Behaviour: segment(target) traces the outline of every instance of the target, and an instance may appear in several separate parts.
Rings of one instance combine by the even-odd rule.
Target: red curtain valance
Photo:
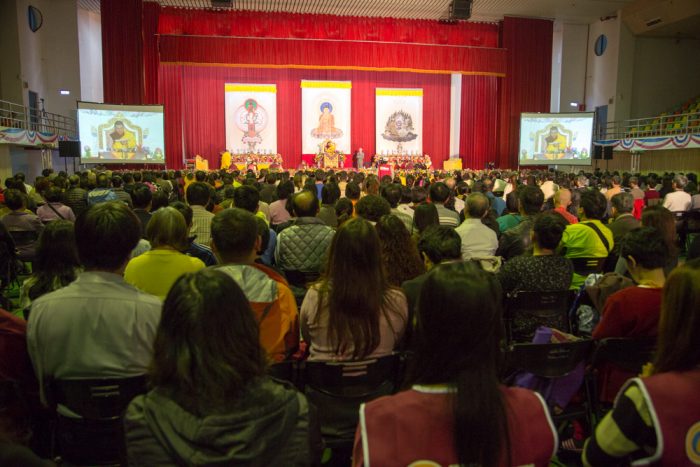
[[[454,22],[444,22],[429,20],[420,20],[301,14],[285,14],[250,11],[227,11],[193,10],[166,7],[161,10],[158,33],[163,35],[264,37],[275,38],[336,39],[351,41],[367,41],[457,45],[483,47],[498,47],[499,24],[458,21]]]
[[[215,64],[238,67],[301,68],[341,69],[376,71],[406,71],[438,73],[456,73],[501,76],[505,76],[506,54],[505,49],[429,45],[315,40],[206,37],[196,36],[160,36],[160,63],[197,64]]]

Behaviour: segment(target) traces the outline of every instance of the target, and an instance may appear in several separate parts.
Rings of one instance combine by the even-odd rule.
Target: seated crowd
[[[418,465],[545,465],[562,452],[589,466],[642,461],[684,466],[700,462],[700,407],[696,397],[700,390],[700,197],[695,174],[561,173],[553,171],[400,172],[393,177],[342,171],[271,172],[87,171],[72,175],[45,170],[32,187],[21,173],[7,179],[0,197],[0,251],[4,308],[0,310],[0,382],[14,389],[27,404],[0,408],[0,465],[55,465],[42,458],[71,457],[81,439],[59,433],[89,417],[56,395],[62,381],[101,379],[146,381],[142,389],[123,403],[118,419],[122,440],[109,438],[123,465]],[[546,391],[506,378],[502,357],[520,343],[539,342],[543,329],[567,342],[615,338],[652,339],[657,351],[643,378],[612,364],[590,372],[571,389],[582,399],[590,379],[607,414],[596,422],[575,420],[564,441],[553,423],[567,403],[553,403]],[[338,401],[326,391],[302,387],[298,376],[320,364],[343,369],[342,380],[367,373],[383,362],[394,362],[376,391]],[[509,306],[522,293],[567,295],[565,315],[512,315]],[[41,433],[50,427],[57,442],[46,442]],[[10,290],[19,283],[19,296],[9,301]],[[99,444],[81,447],[99,456]]]

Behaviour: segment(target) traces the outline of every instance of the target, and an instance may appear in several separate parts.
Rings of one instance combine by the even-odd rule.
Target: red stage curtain
[[[458,72],[472,74],[504,75],[507,52],[503,49],[470,47],[410,44],[314,40],[175,36],[164,35],[160,37],[161,62],[189,64],[234,64],[238,66],[300,68],[331,68],[335,69],[401,71],[447,73]]]
[[[144,94],[142,16],[142,0],[102,0],[101,7],[102,42],[104,102],[119,104],[142,104]]]
[[[507,75],[499,90],[499,101],[500,123],[498,141],[498,166],[504,168],[517,166],[518,160],[519,130],[520,113],[525,112],[548,112],[550,108],[552,47],[553,35],[553,24],[551,20],[509,17],[505,17],[502,26],[502,47],[508,50]]]
[[[158,29],[159,17],[161,8],[159,4],[155,2],[145,2],[143,5],[143,50],[144,72],[144,104],[155,104],[160,103],[158,100],[158,73],[159,63],[158,40]]]
[[[166,7],[162,9],[158,32],[163,35],[263,37],[275,38],[322,39],[353,41],[398,42],[403,43],[442,44],[481,47],[498,47],[498,24],[492,23],[464,22],[444,23],[440,21],[320,15],[316,14],[287,14],[231,10],[225,11],[195,10]]]
[[[459,151],[462,157],[464,168],[483,169],[487,162],[496,162],[497,156],[498,94],[498,85],[501,80],[495,77],[483,76],[462,76],[460,139]]]
[[[285,160],[285,167],[296,167],[301,161],[301,95],[300,80],[305,79],[330,80],[352,80],[351,142],[353,150],[362,146],[366,154],[373,154],[375,150],[375,87],[424,88],[424,110],[423,114],[424,152],[430,154],[437,167],[449,155],[450,75],[440,75],[409,73],[324,70],[270,69],[250,69],[219,67],[204,67],[160,64],[160,97],[166,108],[165,116],[167,157],[169,167],[182,167],[183,145],[186,159],[198,154],[208,159],[211,167],[219,167],[219,154],[225,147],[224,108],[224,83],[268,83],[277,85],[278,150]]]

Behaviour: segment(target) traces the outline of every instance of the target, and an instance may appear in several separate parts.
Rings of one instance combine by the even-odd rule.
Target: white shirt
[[[162,303],[157,297],[142,292],[125,282],[122,277],[115,274],[102,272],[82,272],[72,284],[41,297],[33,302],[27,326],[27,342],[29,354],[40,385],[42,400],[45,400],[43,384],[46,378],[65,378],[129,377],[145,374],[152,359],[153,343],[160,319]]]
[[[467,218],[460,226],[455,229],[462,241],[462,256],[464,260],[474,257],[485,257],[494,255],[498,247],[498,241],[496,233],[488,227],[482,224],[480,219]]]
[[[689,210],[692,204],[692,199],[691,195],[683,191],[674,191],[669,193],[664,197],[663,206],[673,212],[685,211]]]

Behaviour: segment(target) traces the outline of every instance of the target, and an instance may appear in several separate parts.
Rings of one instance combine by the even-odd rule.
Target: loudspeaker
[[[450,13],[449,20],[467,20],[471,17],[472,9],[472,0],[454,0],[450,5]]]
[[[604,146],[603,149],[603,159],[608,160],[612,160],[613,158],[613,147],[611,146]]]
[[[80,158],[80,141],[59,141],[59,156],[65,158]]]
[[[594,145],[593,150],[593,159],[602,159],[603,155],[603,147],[599,145]]]

